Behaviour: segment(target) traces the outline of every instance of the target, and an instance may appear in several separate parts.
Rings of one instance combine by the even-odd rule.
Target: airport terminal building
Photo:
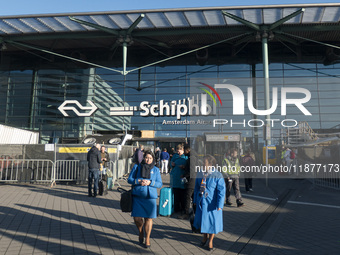
[[[41,143],[78,141],[82,137],[93,133],[111,134],[129,132],[140,138],[146,137],[159,141],[176,141],[189,138],[196,132],[239,132],[244,142],[259,146],[269,134],[272,144],[281,144],[286,129],[297,127],[301,123],[307,123],[314,130],[336,130],[340,123],[340,4],[309,4],[298,5],[195,8],[38,15],[0,17],[0,124],[27,129],[39,132]],[[269,122],[270,128],[263,132],[264,128]],[[206,115],[210,116],[205,124]]]

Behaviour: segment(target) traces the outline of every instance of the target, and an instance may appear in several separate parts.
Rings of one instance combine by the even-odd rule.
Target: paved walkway
[[[240,208],[234,206],[224,207],[224,232],[218,234],[214,241],[215,250],[211,253],[198,246],[202,235],[191,233],[189,221],[165,217],[159,217],[154,220],[151,243],[151,249],[142,248],[138,243],[137,231],[130,214],[119,211],[119,199],[120,195],[115,188],[107,196],[94,198],[87,197],[87,186],[76,186],[58,185],[52,188],[36,185],[0,185],[0,254],[147,254],[298,254],[339,254],[340,248],[340,191],[329,190],[314,187],[307,180],[269,179],[267,188],[265,181],[260,179],[254,179],[254,193],[244,195],[245,206]],[[163,176],[165,186],[169,181],[169,176]],[[120,181],[122,185],[127,187],[126,182]]]

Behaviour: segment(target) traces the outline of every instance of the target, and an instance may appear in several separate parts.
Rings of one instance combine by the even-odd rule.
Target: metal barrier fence
[[[131,158],[127,158],[129,159],[120,159],[115,161],[111,161],[110,164],[110,170],[112,171],[113,175],[113,183],[117,183],[119,187],[120,185],[119,181],[127,181],[128,175],[129,174],[133,164]]]
[[[328,165],[323,165],[323,167],[320,172],[315,171],[314,173],[313,184],[318,186],[340,190],[340,175],[339,164],[335,165],[336,164],[326,164]]]
[[[30,183],[43,182],[52,182],[52,173],[54,169],[54,165],[53,161],[49,160],[35,160],[29,159],[31,160],[15,159],[0,159],[0,182],[26,182]]]
[[[57,160],[55,163],[55,167],[53,176],[53,180],[56,181],[78,181],[80,176],[80,160]]]
[[[15,159],[0,159],[0,182],[7,183],[23,182],[28,183],[51,183],[52,187],[56,182],[60,182],[64,181],[69,182],[75,182],[78,184],[83,184],[87,182],[88,172],[87,162],[76,160],[58,160],[54,162],[50,160],[30,159],[31,160]],[[119,180],[125,180],[132,167],[132,159],[122,159],[114,161],[110,161],[109,167],[113,175],[113,183],[117,183],[120,187]]]

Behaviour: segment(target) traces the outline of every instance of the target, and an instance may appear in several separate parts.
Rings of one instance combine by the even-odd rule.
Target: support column
[[[256,108],[254,109],[258,109],[257,96],[257,88],[256,71],[256,64],[252,64],[252,79],[253,97],[253,106]],[[254,133],[253,131],[254,137],[254,146],[253,150],[256,151],[258,151],[258,129],[257,125],[258,123],[256,121],[256,125],[254,128]],[[257,119],[259,117],[255,114],[253,114],[253,119]]]
[[[123,48],[123,74],[125,77],[126,73],[127,59],[127,42],[123,42],[123,46],[122,44]]]
[[[269,71],[268,50],[268,35],[266,31],[265,30],[262,34],[262,46],[263,66],[264,85],[265,99],[265,108],[266,110],[270,108],[270,104],[269,83]],[[266,115],[266,119],[267,117],[265,134],[266,146],[266,156],[265,154],[266,161],[266,165],[268,168],[268,145],[270,145],[271,144],[270,115]],[[266,171],[266,187],[268,187],[268,174]]]
[[[263,66],[264,85],[265,99],[265,110],[270,109],[270,103],[269,74],[269,70],[268,51],[268,34],[265,32],[263,32],[262,37],[262,46]],[[265,117],[267,118],[266,125],[266,135],[265,139],[266,141],[266,145],[272,144],[271,143],[270,120],[270,114]]]

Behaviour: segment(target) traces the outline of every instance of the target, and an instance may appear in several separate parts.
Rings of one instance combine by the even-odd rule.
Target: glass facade
[[[175,116],[140,116],[140,111],[134,111],[133,116],[116,116],[110,115],[110,107],[139,107],[142,101],[148,101],[150,105],[157,104],[162,100],[168,102],[182,100],[191,96],[190,85],[193,80],[215,80],[221,83],[228,83],[228,80],[239,81],[237,85],[243,92],[245,96],[245,103],[247,107],[247,87],[253,87],[258,109],[264,109],[264,86],[260,84],[253,84],[255,78],[263,77],[262,64],[253,65],[245,64],[234,64],[230,65],[211,65],[155,66],[146,68],[124,76],[104,69],[96,68],[63,71],[59,70],[17,71],[2,72],[0,78],[0,123],[11,126],[40,131],[43,143],[52,142],[53,138],[76,138],[98,132],[108,132],[128,130],[154,130],[156,137],[190,137],[190,125],[177,125],[163,124],[169,121],[177,120]],[[340,124],[340,84],[339,80],[340,64],[325,66],[321,64],[304,64],[274,63],[269,65],[270,87],[278,87],[278,110],[271,115],[271,119],[294,119],[298,121],[306,121],[314,129],[328,129]],[[281,87],[299,87],[307,89],[311,94],[311,99],[304,105],[312,115],[306,116],[295,106],[287,105],[287,116],[280,116],[280,91]],[[98,107],[92,116],[80,117],[70,110],[66,110],[69,117],[64,117],[58,108],[66,100],[76,100],[83,106],[89,106],[88,99]],[[217,91],[223,95],[224,108],[218,108],[217,111],[232,112],[232,98],[230,93]],[[245,116],[232,116],[235,121],[240,122],[244,119],[254,119],[254,115],[245,106]],[[242,137],[254,137],[254,128],[248,126],[242,129]],[[272,129],[272,135],[275,139],[281,136],[281,126]],[[240,131],[238,125],[233,128],[229,126],[223,130]],[[258,136],[262,139],[262,129],[258,128]],[[184,116],[180,119],[190,121],[190,116]],[[79,112],[84,112],[75,105]],[[231,116],[224,116],[230,120]]]

